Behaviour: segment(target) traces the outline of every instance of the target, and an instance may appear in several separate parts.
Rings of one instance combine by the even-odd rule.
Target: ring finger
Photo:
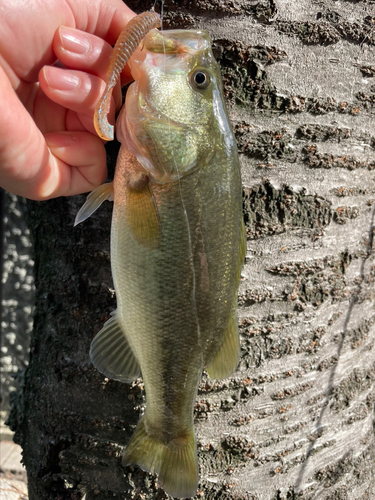
[[[96,105],[105,88],[105,82],[100,78],[94,75],[80,71],[74,70],[70,70],[52,66],[45,66],[40,73],[39,78],[40,84],[44,94],[39,95],[37,105],[37,109],[48,109],[40,100],[48,99],[53,101],[63,107],[76,113],[84,128],[96,135],[93,123],[93,117]],[[42,120],[38,120],[37,115],[35,118],[42,132],[49,132],[55,129],[68,128],[68,122],[63,128],[61,123],[54,124],[55,117],[53,115],[48,117],[48,124],[42,124]],[[113,104],[111,107],[109,118],[112,122],[114,121],[115,107]]]

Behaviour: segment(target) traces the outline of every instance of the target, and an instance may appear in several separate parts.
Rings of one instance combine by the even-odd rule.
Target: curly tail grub
[[[108,123],[107,115],[109,111],[112,92],[122,70],[141,41],[150,30],[154,28],[160,27],[161,24],[159,15],[154,12],[145,12],[130,20],[121,33],[115,45],[112,55],[107,75],[107,81],[105,90],[95,109],[94,120],[95,130],[102,139],[107,140],[113,140],[114,136],[114,127]]]

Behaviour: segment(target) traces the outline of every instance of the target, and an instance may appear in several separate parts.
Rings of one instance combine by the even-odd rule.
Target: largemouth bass
[[[141,468],[158,473],[159,481],[167,493],[175,497],[189,497],[195,494],[198,482],[198,468],[193,413],[198,386],[204,367],[212,378],[226,378],[237,367],[239,356],[239,340],[236,315],[237,293],[246,246],[242,212],[241,177],[236,145],[224,103],[219,66],[214,58],[209,37],[205,31],[181,30],[163,31],[151,30],[129,61],[134,81],[128,90],[125,104],[116,123],[117,137],[121,143],[113,184],[106,184],[91,193],[77,217],[77,223],[88,217],[104,200],[113,197],[114,203],[111,234],[111,264],[117,299],[117,310],[93,340],[90,352],[92,363],[107,377],[127,383],[142,374],[147,398],[146,409],[124,453],[123,464],[138,464]]]

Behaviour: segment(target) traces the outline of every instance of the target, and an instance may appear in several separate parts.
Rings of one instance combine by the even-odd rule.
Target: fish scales
[[[209,38],[206,32],[177,30],[161,32],[152,30],[130,60],[134,82],[128,91],[125,105],[117,121],[117,136],[122,144],[117,163],[113,187],[98,188],[98,203],[92,195],[94,211],[104,198],[114,197],[114,206],[111,234],[111,260],[118,310],[93,340],[90,355],[95,366],[106,375],[121,381],[129,381],[141,371],[146,391],[146,411],[124,453],[123,465],[134,463],[145,469],[157,472],[161,484],[167,492],[176,497],[194,496],[197,487],[198,470],[193,422],[193,410],[202,370],[206,367],[211,377],[226,378],[238,364],[239,348],[236,313],[237,292],[246,245],[242,214],[241,179],[237,151],[224,104],[219,68],[212,54]]]
[[[162,239],[159,247],[152,252],[135,241],[128,226],[124,225],[125,211],[121,201],[117,201],[115,187],[115,204],[112,235],[112,247],[113,271],[118,303],[118,315],[122,319],[136,356],[141,365],[147,393],[147,412],[167,412],[161,402],[167,398],[175,400],[175,393],[179,395],[187,372],[189,382],[182,396],[188,400],[188,412],[186,416],[192,423],[191,406],[203,367],[209,364],[218,347],[212,349],[212,344],[217,344],[217,337],[227,325],[229,317],[233,310],[234,294],[227,291],[234,274],[232,262],[233,247],[240,245],[239,235],[233,239],[233,231],[229,224],[224,224],[227,217],[233,217],[231,210],[223,211],[221,206],[224,201],[222,197],[211,197],[209,209],[205,209],[207,192],[203,195],[198,185],[206,181],[207,173],[202,171],[198,174],[181,179],[180,183],[169,184],[155,187],[154,194],[162,229]],[[165,418],[157,432],[171,428],[172,423]],[[219,231],[224,231],[224,242],[220,247],[215,241]],[[147,390],[147,380],[153,380],[152,389]],[[118,168],[116,175],[122,176],[122,171]],[[202,267],[202,255],[207,260]],[[166,387],[169,395],[162,395]],[[207,243],[203,247],[203,234]],[[128,228],[118,231],[119,226]],[[186,231],[187,222],[191,230]],[[150,403],[155,400],[156,408]],[[157,392],[154,399],[152,390]],[[157,376],[162,378],[155,383]],[[182,401],[177,404],[183,406]]]

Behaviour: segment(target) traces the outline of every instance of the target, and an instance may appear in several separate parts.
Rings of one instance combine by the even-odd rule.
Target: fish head
[[[202,30],[175,30],[165,31],[151,30],[130,59],[130,68],[135,81],[128,89],[125,105],[117,122],[117,138],[134,155],[156,183],[172,182],[191,172],[210,159],[215,152],[215,136],[229,134],[232,142],[232,135],[226,114],[221,84],[220,68],[213,55],[209,36],[207,32]]]

